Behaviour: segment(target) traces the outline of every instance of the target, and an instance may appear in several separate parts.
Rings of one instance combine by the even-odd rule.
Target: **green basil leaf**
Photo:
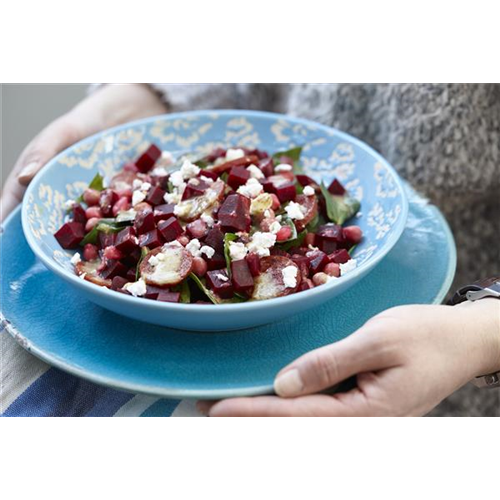
[[[149,252],[150,251],[148,247],[142,247],[141,250],[141,256],[137,264],[136,268],[136,272],[135,277],[136,277],[136,281],[139,279],[140,275],[140,266],[143,260]]]
[[[229,277],[231,277],[231,265],[230,267],[231,262],[230,255],[229,244],[231,241],[235,241],[238,237],[236,234],[230,233],[226,233],[224,237],[224,254],[226,262],[226,265]]]
[[[325,200],[328,219],[336,224],[341,225],[358,212],[360,208],[360,202],[354,198],[350,197],[347,193],[341,196],[331,194],[322,181],[320,186],[322,194]]]
[[[206,169],[208,167],[208,163],[203,159],[201,159],[194,162],[193,163],[201,169]]]
[[[80,243],[80,246],[83,246],[89,243],[96,244],[98,236],[98,232],[103,232],[107,234],[112,233],[116,233],[122,230],[129,223],[125,222],[118,222],[114,219],[101,219],[97,224],[84,238]]]
[[[97,242],[98,233],[97,224],[90,232],[86,234],[82,241],[80,242],[80,246],[84,246],[89,243],[94,244],[98,243]]]
[[[294,248],[302,246],[305,237],[307,233],[307,229],[305,229],[299,233],[296,238],[287,241],[282,244],[280,244],[279,248],[285,251],[289,251],[292,248]]]

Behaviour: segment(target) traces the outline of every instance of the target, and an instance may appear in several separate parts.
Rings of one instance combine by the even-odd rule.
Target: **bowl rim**
[[[35,176],[29,185],[24,196],[22,206],[22,228],[27,241],[31,249],[47,268],[65,280],[70,282],[77,287],[100,296],[121,301],[125,304],[135,305],[140,304],[142,308],[159,311],[185,311],[190,310],[210,315],[241,309],[247,311],[271,308],[278,304],[291,306],[298,300],[307,299],[312,300],[317,295],[323,295],[337,286],[354,281],[375,268],[394,246],[401,236],[406,225],[409,209],[408,199],[401,179],[394,168],[386,159],[370,146],[359,139],[338,129],[309,120],[283,114],[250,110],[216,109],[208,109],[157,115],[133,121],[101,131],[82,140],[63,150],[48,162]],[[138,302],[136,297],[116,293],[115,291],[96,285],[80,278],[55,261],[52,257],[47,256],[31,233],[28,222],[27,201],[34,192],[38,181],[71,149],[96,141],[106,134],[119,132],[129,128],[149,124],[162,119],[172,120],[195,116],[207,116],[215,114],[225,116],[249,116],[259,118],[288,120],[294,123],[318,129],[334,135],[354,144],[364,150],[383,165],[391,175],[399,190],[402,206],[398,223],[380,249],[376,256],[368,258],[365,262],[344,276],[341,281],[332,280],[322,286],[280,297],[259,301],[250,301],[238,303],[220,304],[215,307],[206,307],[206,304],[193,304],[171,303],[148,300]]]

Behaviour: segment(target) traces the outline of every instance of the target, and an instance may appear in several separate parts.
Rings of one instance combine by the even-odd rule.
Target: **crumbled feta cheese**
[[[151,188],[151,184],[148,182],[143,182],[141,185],[140,190],[143,191],[147,192]]]
[[[303,210],[301,205],[295,202],[291,201],[285,208],[285,210],[287,214],[291,219],[300,220],[304,219],[304,215]]]
[[[177,193],[165,193],[164,197],[163,198],[166,203],[170,203],[172,204],[177,203],[181,201],[181,195]]]
[[[212,184],[214,183],[214,179],[211,178],[203,175],[201,175],[200,178],[202,180],[208,184]]]
[[[179,171],[176,171],[171,174],[169,179],[173,186],[176,187],[177,187],[184,183],[183,176],[182,172],[178,170]]]
[[[341,276],[355,269],[357,265],[357,263],[356,259],[351,259],[345,263],[341,264],[339,264],[340,268],[340,272]]]
[[[69,211],[67,210],[71,210],[76,204],[76,201],[72,199],[68,199],[63,205],[64,210]]]
[[[212,216],[204,213],[204,214],[201,215],[200,219],[206,223],[208,227],[213,227],[214,223],[214,220]]]
[[[255,232],[252,237],[251,241],[247,245],[248,251],[255,252],[261,257],[269,256],[270,254],[269,248],[273,247],[276,241],[276,235],[268,232]]]
[[[264,216],[265,218],[269,218],[271,215],[271,213],[269,209],[268,209],[264,211]]]
[[[298,270],[296,266],[291,265],[282,269],[282,271],[283,281],[286,288],[295,288],[297,285],[297,272]]]
[[[152,176],[162,177],[168,175],[168,173],[167,171],[164,167],[160,166],[155,168],[150,172]]]
[[[146,194],[144,192],[137,190],[133,192],[132,199],[132,206],[134,206],[142,202],[146,198]]]
[[[158,265],[158,263],[163,259],[159,259],[157,255],[152,255],[148,260],[148,264],[149,264],[154,267],[154,266]],[[163,254],[158,254],[161,255]]]
[[[139,179],[134,179],[132,185],[133,190],[141,189],[140,188],[143,182]]]
[[[240,260],[244,259],[247,253],[247,249],[243,243],[239,242],[230,242],[229,245],[229,252],[231,260],[234,261]]]
[[[237,191],[239,193],[250,198],[254,198],[263,192],[263,187],[258,180],[254,178],[249,178],[245,185],[240,186]]]
[[[288,172],[292,171],[292,166],[288,164],[285,164],[281,163],[283,164],[278,164],[274,169],[275,172]]]
[[[201,245],[198,239],[194,238],[196,239],[193,239],[187,244],[185,248],[195,257],[199,256]]]
[[[200,170],[200,168],[188,160],[185,160],[182,165],[180,171],[181,175],[184,180],[189,179],[195,177],[199,174]]]
[[[72,257],[70,260],[70,262],[74,265],[79,264],[77,263],[81,262],[81,257],[79,253],[77,251]]]
[[[211,259],[215,253],[215,251],[212,247],[205,245],[201,247],[199,252],[201,257],[201,254],[205,254],[209,260],[210,259]]]
[[[282,221],[282,215],[277,215],[276,218],[277,221],[280,222]]]
[[[166,249],[169,247],[183,247],[183,246],[179,241],[175,240],[172,241],[167,243],[163,245],[162,249]],[[160,253],[159,252],[158,257],[161,259],[159,260],[163,260],[164,256],[164,254]]]
[[[247,170],[250,174],[250,177],[257,179],[261,179],[264,178],[264,175],[260,168],[253,164],[248,167],[247,166]]]
[[[230,161],[235,160],[241,158],[245,156],[245,152],[241,149],[229,149],[226,151],[226,155],[225,157],[226,161]]]
[[[314,188],[308,185],[303,188],[303,194],[307,196],[312,196],[316,193],[315,192]]]
[[[123,289],[129,292],[134,296],[136,297],[145,295],[147,290],[146,288],[146,284],[142,278],[137,281],[133,283],[126,283],[123,287]]]
[[[282,226],[281,225],[278,221],[274,221],[270,226],[269,229],[271,233],[276,234],[278,233]]]
[[[163,151],[161,155],[161,162],[166,165],[172,165],[174,162],[174,158],[171,152],[167,151]]]
[[[216,274],[216,277],[220,280],[224,282],[226,282],[230,279],[228,277],[221,273],[217,273],[219,274]]]

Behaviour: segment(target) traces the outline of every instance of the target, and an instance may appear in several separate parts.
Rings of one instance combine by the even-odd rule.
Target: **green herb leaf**
[[[281,224],[281,226],[288,226],[290,227],[292,231],[291,235],[288,239],[281,242],[276,243],[278,244],[282,244],[291,241],[295,240],[297,237],[297,232],[296,227],[293,221],[288,217],[282,217]]]
[[[201,279],[193,273],[190,273],[190,278],[195,282],[198,287],[208,298],[213,304],[219,304],[222,302],[220,298],[213,292],[206,287],[205,284],[204,279]]]
[[[180,292],[180,303],[190,303],[190,290],[188,280],[189,279],[185,279],[184,281],[177,285],[171,288],[173,290],[171,291]]]
[[[315,233],[317,230],[320,224],[320,218],[319,211],[312,220],[307,224],[306,228],[308,232],[310,232]]]
[[[142,247],[141,250],[141,256],[138,262],[136,267],[136,271],[135,275],[136,281],[139,279],[140,275],[140,266],[143,260],[149,252],[150,251],[148,247]]]
[[[90,182],[88,186],[88,189],[93,189],[98,191],[102,191],[104,188],[104,180],[103,176],[99,173],[98,172]],[[83,192],[77,199],[76,201],[81,202],[83,201]]]
[[[103,232],[107,234],[112,233],[116,233],[122,230],[129,222],[118,222],[114,219],[101,219],[97,225],[88,233],[80,243],[80,246],[83,246],[89,243],[94,244],[97,242],[98,232]]]
[[[350,197],[347,193],[341,196],[331,194],[322,181],[320,188],[326,203],[327,215],[329,220],[339,225],[341,225],[358,212],[360,208],[360,202],[354,198]]]
[[[229,277],[231,277],[231,262],[230,255],[229,244],[231,241],[235,241],[238,237],[236,234],[230,233],[226,233],[224,237],[224,254],[226,262],[226,265]]]
[[[272,158],[275,163],[279,163],[281,156],[286,156],[292,159],[294,163],[293,166],[293,170],[294,174],[300,174],[304,172],[300,163],[300,158],[303,147],[299,146],[301,147],[296,147],[285,151],[281,151],[273,154]]]
[[[289,240],[280,245],[280,249],[287,251],[288,251],[292,248],[298,247],[302,246],[305,237],[307,233],[307,232],[306,228],[297,235],[297,237],[292,240]]]
[[[357,245],[358,244],[354,245],[348,250],[349,255],[353,255],[352,254],[357,246]]]
[[[201,169],[204,169],[208,167],[208,163],[203,159],[201,159],[194,162],[193,163]]]

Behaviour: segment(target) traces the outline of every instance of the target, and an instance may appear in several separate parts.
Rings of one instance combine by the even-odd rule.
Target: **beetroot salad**
[[[100,286],[137,297],[167,302],[216,304],[269,299],[303,291],[339,278],[356,267],[356,260],[351,257],[352,249],[362,240],[362,231],[357,225],[342,225],[358,213],[360,205],[335,178],[327,188],[302,173],[300,163],[301,148],[270,154],[260,150],[240,147],[226,150],[219,148],[198,161],[184,157],[175,161],[171,154],[152,145],[134,162],[129,162],[105,185],[103,177],[98,173],[78,200],[66,201],[67,219],[54,236],[64,249],[82,248],[71,260],[79,277]]]

